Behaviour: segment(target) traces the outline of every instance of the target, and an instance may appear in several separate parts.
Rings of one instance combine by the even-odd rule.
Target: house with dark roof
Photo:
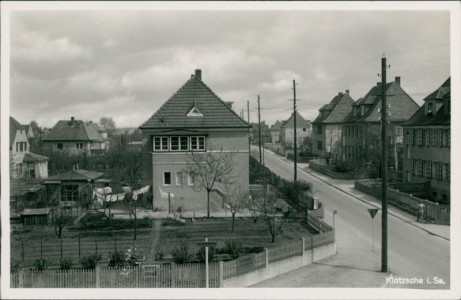
[[[322,106],[319,110],[319,114],[317,117],[312,123],[313,128],[312,133],[312,145],[313,153],[320,156],[328,158],[336,158],[341,157],[342,153],[342,146],[341,148],[343,123],[345,119],[351,111],[355,101],[349,96],[349,89],[345,93],[339,92],[329,103]]]
[[[306,139],[311,137],[312,131],[312,126],[310,121],[305,119],[296,111],[296,132],[297,140],[296,142],[298,147],[304,143]],[[294,113],[292,113],[289,119],[283,122],[280,129],[280,142],[286,147],[294,147]]]
[[[280,132],[282,124],[282,122],[278,120],[270,127],[270,131],[272,138],[272,143],[279,143],[280,141]]]
[[[9,122],[9,139],[10,145],[9,149],[10,155],[10,174],[12,179],[39,179],[48,177],[48,158],[34,153],[30,152],[30,143],[28,137],[28,128],[31,127],[20,124],[14,117],[10,117]]]
[[[46,187],[49,194],[53,199],[56,199],[61,207],[88,207],[92,204],[93,198],[93,190],[99,180],[103,177],[104,173],[89,170],[79,169],[77,165],[74,169],[67,172],[51,176],[43,182]]]
[[[352,162],[356,167],[367,167],[369,171],[379,174],[380,159],[381,151],[381,108],[382,92],[381,81],[374,85],[366,95],[355,102],[351,111],[344,121],[343,136],[343,160]],[[388,156],[389,167],[397,171],[401,171],[402,166],[401,162],[403,133],[402,124],[406,121],[418,110],[419,106],[404,90],[401,86],[401,78],[396,76],[395,81],[387,83],[385,87],[388,114],[387,118],[388,126]]]
[[[237,178],[235,184],[239,185],[242,191],[249,191],[249,141],[248,137],[250,125],[231,109],[231,107],[218,96],[203,82],[201,70],[196,70],[194,74],[145,122],[140,127],[143,138],[143,175],[144,185],[153,185],[153,206],[161,210],[168,210],[169,205],[168,198],[178,201],[185,210],[207,211],[206,191],[198,189],[192,177],[184,172],[191,152],[212,152],[218,149],[234,153],[233,158],[235,163],[234,174]],[[217,184],[211,195],[211,211],[222,209],[225,195]]]
[[[44,145],[48,150],[57,151],[66,151],[73,154],[85,153],[91,155],[103,154],[108,148],[109,143],[106,132],[100,128],[98,124],[91,122],[84,122],[71,117],[71,120],[60,120],[42,140]]]
[[[404,147],[403,164],[403,176],[404,182],[411,183],[430,183],[431,199],[443,203],[450,203],[450,149],[451,140],[450,136],[451,120],[451,106],[450,77],[442,85],[428,96],[424,98],[424,105],[420,107],[410,119],[402,125],[404,133],[403,140]]]

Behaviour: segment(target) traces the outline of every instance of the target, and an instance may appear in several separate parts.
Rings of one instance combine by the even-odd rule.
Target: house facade
[[[343,122],[351,111],[354,100],[350,97],[348,89],[345,93],[340,92],[327,104],[320,108],[318,117],[312,122],[312,145],[313,153],[322,157],[329,158],[339,158],[343,155],[341,146],[342,138]]]
[[[381,151],[381,110],[382,91],[381,82],[378,82],[365,96],[357,100],[353,105],[351,111],[344,121],[342,146],[343,148],[343,161],[353,162],[355,166],[367,167],[369,171],[379,174],[380,159]],[[388,117],[388,158],[389,166],[397,171],[401,171],[402,167],[402,151],[403,133],[402,124],[406,121],[418,110],[419,106],[402,88],[400,77],[396,77],[394,81],[386,84],[385,88]]]
[[[72,154],[80,154],[85,153],[88,155],[95,155],[102,154],[108,150],[109,143],[106,132],[100,128],[98,124],[91,122],[84,122],[71,117],[71,120],[60,120],[42,140],[44,147],[50,151],[65,151]]]
[[[272,139],[272,143],[279,143],[280,141],[280,132],[282,124],[282,122],[278,120],[277,120],[275,124],[274,124],[270,127],[270,131]]]
[[[171,205],[179,206],[186,210],[205,211],[207,206],[206,190],[200,188],[192,176],[184,171],[192,153],[232,152],[234,164],[233,174],[236,178],[235,184],[239,185],[242,191],[249,191],[249,133],[250,125],[240,117],[202,81],[201,70],[196,70],[189,80],[144,123],[139,127],[142,131],[143,171],[144,185],[153,185],[153,207],[162,210],[168,210]],[[211,211],[222,209],[225,193],[218,183],[211,192]]]
[[[312,131],[312,127],[310,121],[306,120],[296,111],[296,126],[297,146],[300,147],[304,143],[306,139],[311,137]],[[280,129],[280,143],[287,147],[294,147],[294,114],[293,112],[289,119],[283,123]]]
[[[411,183],[430,183],[431,196],[433,200],[444,203],[450,203],[450,176],[451,108],[450,78],[448,78],[440,87],[424,99],[424,104],[408,121],[403,124],[404,138],[403,136],[404,151],[403,166],[404,182]]]
[[[28,134],[30,126],[21,125],[19,122],[12,117],[9,118],[10,133],[10,145],[9,149],[10,155],[10,174],[12,179],[42,179],[48,177],[48,158],[34,153],[30,152],[30,143],[28,138]]]

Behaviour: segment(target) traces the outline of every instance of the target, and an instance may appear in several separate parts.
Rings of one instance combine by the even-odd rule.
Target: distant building
[[[261,139],[262,143],[271,143],[271,135],[270,130],[267,124],[266,125],[264,121],[261,121]],[[254,144],[259,144],[259,124],[257,123],[251,123],[250,135],[251,143]]]
[[[28,137],[28,132],[31,127],[22,125],[11,116],[9,120],[10,130],[9,134],[10,138],[10,174],[12,179],[40,179],[48,177],[48,158],[34,153],[30,152],[30,143]]]
[[[296,126],[297,146],[300,147],[304,143],[306,139],[311,138],[312,130],[311,124],[309,120],[305,120],[297,111],[296,113]],[[280,131],[280,141],[284,146],[289,147],[294,147],[294,114],[292,114],[289,119],[282,124]]]
[[[279,143],[280,141],[280,132],[282,124],[282,122],[278,120],[277,120],[275,124],[270,127],[270,131],[272,138],[272,143]]]
[[[242,191],[249,191],[249,141],[248,137],[250,125],[234,112],[228,104],[220,99],[203,81],[201,70],[196,70],[194,75],[144,123],[140,126],[143,138],[143,175],[144,184],[153,186],[154,207],[163,210],[168,210],[168,193],[175,196],[170,200],[178,203],[186,210],[205,211],[207,206],[206,191],[198,188],[192,177],[184,172],[186,166],[189,159],[188,154],[195,152],[211,152],[220,149],[227,152],[233,152],[235,164],[234,174],[237,178],[236,184],[240,186]],[[211,192],[211,210],[222,209],[225,195],[218,182]]]
[[[349,160],[357,166],[367,166],[369,170],[379,174],[380,159],[381,151],[381,112],[380,114],[382,96],[382,92],[381,82],[378,82],[366,95],[355,102],[352,110],[346,118],[344,122],[343,135],[343,161]],[[388,107],[388,144],[389,166],[397,170],[401,170],[401,160],[403,135],[402,124],[406,121],[418,110],[419,106],[403,89],[401,85],[400,77],[396,77],[394,82],[387,83],[385,87],[386,98]]]
[[[108,150],[109,143],[106,132],[100,128],[98,124],[91,122],[84,122],[80,120],[76,120],[72,116],[70,120],[60,120],[42,140],[44,145],[48,150],[57,151],[66,151],[73,154],[78,154],[85,153],[89,155],[95,155],[102,154]]]
[[[349,89],[345,93],[339,92],[331,101],[320,108],[318,117],[312,122],[313,129],[312,132],[312,144],[313,154],[329,158],[341,158],[342,152],[341,141],[342,143],[342,137],[343,123],[345,119],[351,111],[354,101],[349,94]]]
[[[424,99],[424,104],[408,121],[403,124],[404,132],[403,142],[404,146],[403,165],[404,182],[415,183],[429,182],[433,200],[445,203],[450,203],[450,156],[451,140],[450,136],[451,122],[451,103],[450,78],[448,78],[440,87],[425,98]]]

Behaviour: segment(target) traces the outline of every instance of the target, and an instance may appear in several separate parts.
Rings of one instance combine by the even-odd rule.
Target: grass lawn
[[[162,220],[153,220],[153,226],[149,228],[138,229],[137,234],[136,247],[146,258],[145,264],[154,263],[155,253],[159,249],[168,257],[171,253],[173,248],[185,242],[193,253],[198,249],[196,242],[204,241],[206,236],[210,241],[218,241],[217,248],[223,247],[225,240],[230,239],[238,241],[245,247],[271,247],[314,234],[306,229],[298,222],[287,222],[283,225],[283,229],[277,237],[275,243],[271,243],[271,236],[266,223],[261,219],[255,224],[251,218],[237,218],[235,222],[235,229],[232,233],[232,218],[202,218],[193,220],[187,219],[185,225],[178,225]],[[67,228],[63,230],[62,247],[61,242],[55,235],[53,226],[33,227],[24,227],[20,225],[17,230],[13,230],[11,236],[11,255],[14,260],[19,261],[21,267],[31,267],[34,261],[42,256],[53,266],[58,266],[61,258],[61,252],[63,258],[71,258],[75,266],[79,266],[79,253],[81,257],[93,254],[97,251],[102,257],[101,265],[107,265],[109,255],[114,249],[125,250],[133,244],[134,229],[97,231],[93,230],[73,230]]]

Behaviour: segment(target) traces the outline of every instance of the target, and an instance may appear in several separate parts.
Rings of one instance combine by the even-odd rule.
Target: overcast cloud
[[[234,108],[239,113],[244,108],[246,120],[246,101],[250,101],[250,122],[257,119],[256,103],[257,95],[261,95],[262,119],[271,125],[278,119],[288,119],[292,108],[292,80],[296,79],[299,112],[307,119],[314,120],[321,106],[329,102],[338,92],[348,90],[355,100],[363,96],[380,79],[377,75],[380,71],[381,58],[384,52],[389,62],[388,82],[401,75],[403,88],[420,104],[425,96],[438,87],[449,75],[449,13],[430,11],[352,12],[342,11],[192,11],[107,12],[101,11],[14,11],[11,16],[11,39],[10,114],[23,124],[36,120],[40,126],[51,127],[58,121],[73,116],[77,119],[98,121],[102,116],[113,117],[118,127],[137,127],[150,117],[169,97],[185,83],[196,68],[202,69],[202,79],[223,101],[234,101]]]

